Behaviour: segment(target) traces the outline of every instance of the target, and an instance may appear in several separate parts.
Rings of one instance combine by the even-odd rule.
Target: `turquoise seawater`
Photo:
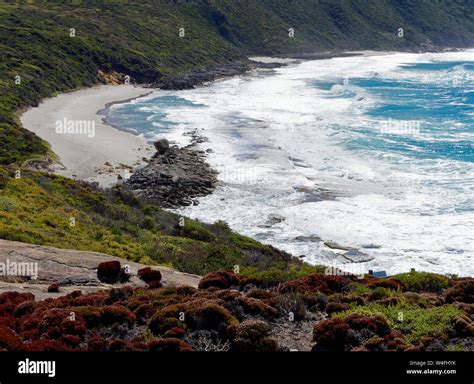
[[[142,135],[151,141],[157,136],[169,133],[181,123],[168,119],[168,115],[170,111],[186,107],[191,108],[198,108],[203,106],[174,95],[166,95],[151,98],[139,99],[132,103],[119,104],[117,108],[109,110],[106,120],[110,125],[138,134]]]
[[[433,158],[447,158],[474,163],[474,62],[456,62],[408,64],[402,67],[408,71],[431,73],[458,73],[450,81],[437,83],[423,83],[413,79],[394,80],[379,77],[351,79],[343,91],[329,98],[355,98],[357,94],[354,89],[360,88],[382,101],[379,105],[367,111],[367,116],[380,120],[381,125],[391,123],[394,127],[385,134],[374,130],[372,125],[365,127],[357,127],[358,137],[347,141],[347,147],[354,150],[363,149],[370,149],[401,153],[414,157]],[[204,106],[175,95],[166,95],[145,99],[134,103],[124,104],[110,111],[107,120],[110,124],[140,134],[152,139],[158,135],[171,132],[179,123],[168,118],[168,112],[184,108],[199,108]],[[324,90],[329,90],[336,84],[345,82],[341,79],[335,82],[313,82],[314,86]],[[403,126],[401,132],[397,132],[397,124],[407,121],[415,126],[408,126],[409,133],[416,129],[416,135],[404,135]]]
[[[196,133],[208,139],[198,147],[208,151],[207,160],[219,172],[220,186],[212,195],[200,199],[199,204],[181,209],[180,213],[207,222],[226,221],[234,230],[301,256],[310,263],[351,264],[347,259],[325,245],[323,241],[332,241],[359,249],[368,258],[354,267],[366,269],[382,269],[393,273],[406,271],[412,268],[443,273],[474,274],[474,50],[454,53],[424,54],[391,53],[297,63],[278,69],[215,82],[206,86],[184,91],[157,91],[147,97],[112,106],[106,119],[113,125],[149,138],[165,137],[181,145],[189,144],[189,137]],[[318,236],[322,241],[303,241]],[[277,224],[270,218],[279,216]]]
[[[350,150],[371,150],[398,153],[415,158],[450,159],[474,163],[474,62],[456,62],[445,62],[410,64],[400,66],[406,71],[434,77],[445,75],[448,80],[437,82],[421,82],[416,78],[388,79],[378,76],[370,78],[354,78],[349,80],[343,90],[330,98],[355,98],[358,94],[355,90],[363,90],[369,95],[379,101],[373,108],[369,108],[366,112],[367,117],[372,118],[366,126],[348,127],[358,133],[356,137],[350,137],[345,144]],[[336,84],[344,84],[344,79],[334,82],[314,82],[314,86],[324,90],[329,90]],[[380,127],[387,127],[386,131],[374,130],[377,120]]]

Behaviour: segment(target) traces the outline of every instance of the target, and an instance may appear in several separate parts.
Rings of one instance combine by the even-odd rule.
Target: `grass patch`
[[[241,269],[240,274],[245,277],[258,279],[262,282],[264,286],[273,286],[285,282],[298,279],[309,275],[317,273],[321,274],[325,272],[326,267],[322,266],[312,266],[304,264],[300,265],[291,265],[279,264],[281,265],[265,270],[259,270],[254,267],[245,267]]]
[[[418,272],[414,271],[412,272],[404,273],[393,276],[394,279],[398,279],[407,286],[410,291],[418,292],[422,291],[435,292],[440,292],[449,285],[448,278],[442,275],[432,273],[424,272]]]
[[[176,231],[180,220],[179,216],[154,206],[144,204],[120,188],[104,191],[96,189],[85,183],[39,172],[23,171],[20,179],[9,177],[5,179],[4,187],[0,191],[0,238],[10,240],[57,247],[99,252],[149,264],[162,264],[172,266],[182,271],[201,275],[218,270],[232,270],[235,264],[244,267],[252,267],[257,271],[282,265],[302,265],[301,261],[273,248],[236,234],[223,224],[208,225],[185,218],[185,231]],[[75,225],[70,225],[73,218]]]
[[[363,306],[355,306],[348,310],[333,314],[332,316],[342,318],[353,313],[356,313],[368,316],[381,315],[386,319],[390,327],[402,331],[406,336],[408,341],[415,344],[419,343],[426,337],[431,337],[444,338],[447,329],[452,329],[451,321],[454,317],[464,314],[463,311],[451,305],[447,305],[439,307],[425,308],[417,308],[409,307],[407,303],[402,302],[392,306],[385,306],[377,304],[371,304]]]

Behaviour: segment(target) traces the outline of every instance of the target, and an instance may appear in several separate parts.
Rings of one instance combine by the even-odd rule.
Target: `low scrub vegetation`
[[[0,293],[0,351],[145,351],[156,352],[179,351],[238,351],[242,352],[285,351],[288,339],[308,339],[314,352],[333,351],[420,351],[425,350],[474,351],[474,308],[467,295],[457,295],[453,303],[445,304],[443,297],[471,280],[451,279],[447,288],[439,294],[422,291],[396,291],[346,277],[343,284],[333,285],[335,276],[314,274],[286,282],[278,287],[269,287],[261,281],[249,281],[241,275],[223,271],[206,275],[202,278],[199,289],[185,286],[180,287],[140,288],[125,285],[108,291],[86,294],[76,291],[64,296],[35,302],[33,294],[12,292]],[[161,277],[146,268],[141,274],[152,284]],[[346,288],[354,284],[362,284],[368,289],[357,295]],[[383,290],[383,295],[373,294]]]
[[[304,266],[300,261],[281,251],[235,233],[221,223],[209,225],[185,218],[186,226],[193,229],[183,235],[174,232],[180,220],[178,216],[157,207],[140,202],[131,194],[119,187],[104,191],[85,183],[35,171],[22,171],[21,178],[15,178],[14,168],[3,168],[1,174],[5,175],[3,187],[0,191],[0,205],[7,209],[0,210],[0,238],[10,240],[57,247],[100,252],[149,265],[158,264],[168,264],[182,271],[201,275],[218,270],[230,270],[237,266],[244,269],[248,266],[254,274],[265,269],[279,268],[282,274],[287,272],[296,276],[312,268]],[[112,266],[104,266],[105,279],[120,279]],[[152,278],[144,272],[144,279]]]
[[[444,276],[437,274],[424,272],[420,272],[412,271],[412,272],[395,275],[394,278],[402,282],[409,290],[416,291],[440,292],[448,286],[448,278]]]

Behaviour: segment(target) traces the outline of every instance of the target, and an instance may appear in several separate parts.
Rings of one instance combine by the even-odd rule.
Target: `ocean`
[[[209,152],[206,159],[219,173],[220,185],[214,194],[200,199],[200,204],[176,210],[182,214],[208,223],[223,219],[236,231],[285,250],[313,264],[345,264],[346,269],[383,270],[390,274],[407,271],[411,269],[474,276],[474,50],[461,52],[416,54],[410,53],[367,53],[361,56],[301,62],[273,70],[260,70],[234,78],[217,81],[194,90],[178,91],[157,91],[143,98],[111,106],[107,120],[113,125],[151,139],[164,137],[181,145],[188,145],[191,133],[195,132],[208,139],[198,147]],[[355,258],[334,247],[330,242],[358,250]]]

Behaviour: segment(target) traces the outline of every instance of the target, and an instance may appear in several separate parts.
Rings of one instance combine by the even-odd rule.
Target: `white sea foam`
[[[177,93],[169,91],[160,94],[175,95],[206,107],[201,108],[183,107],[166,109],[167,119],[176,123],[176,128],[164,136],[182,145],[189,143],[189,136],[182,135],[195,129],[209,140],[201,145],[202,149],[213,148],[207,159],[219,172],[222,184],[215,193],[202,199],[199,205],[181,209],[181,213],[210,222],[224,219],[235,230],[299,255],[306,255],[306,260],[315,263],[331,262],[340,253],[329,249],[321,242],[306,242],[295,239],[300,236],[318,235],[322,239],[356,247],[374,258],[364,266],[374,269],[383,269],[393,273],[413,268],[443,273],[474,274],[474,215],[473,208],[474,164],[459,161],[420,159],[415,163],[403,154],[380,151],[349,150],[340,144],[358,138],[357,130],[340,130],[343,125],[377,128],[377,120],[364,115],[367,110],[381,101],[351,83],[351,79],[362,77],[398,78],[403,75],[406,81],[451,84],[453,77],[462,78],[468,77],[461,65],[449,73],[438,74],[403,71],[400,65],[434,61],[474,59],[474,51],[438,54],[418,54],[396,53],[304,62],[279,69],[271,76],[247,76],[220,81],[205,87]],[[309,86],[311,82],[348,78],[348,80],[331,91]],[[453,136],[451,140],[472,140],[472,133],[463,132],[460,136]],[[278,223],[271,223],[272,214],[281,216],[285,219]],[[345,91],[355,93],[355,97],[336,97]]]

